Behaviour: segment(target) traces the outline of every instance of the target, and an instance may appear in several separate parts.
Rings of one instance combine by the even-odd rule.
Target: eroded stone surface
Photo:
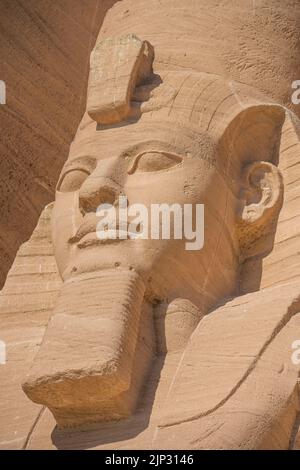
[[[2,424],[0,430],[0,445],[2,449],[19,449],[26,445],[27,439],[35,422],[41,411],[41,407],[32,403],[22,391],[21,384],[41,344],[46,326],[59,293],[62,283],[58,274],[51,241],[50,218],[52,204],[43,211],[39,223],[28,242],[22,245],[7,278],[5,286],[1,292],[0,297],[1,325],[1,340],[6,342],[7,356],[6,364],[0,366],[0,420]]]
[[[293,57],[299,32],[295,28],[295,9],[284,8],[275,0],[264,9],[233,1],[229,13],[227,3],[213,2],[204,8],[201,0],[188,3],[150,0],[150,18],[145,18],[145,1],[123,0],[108,13],[95,48],[102,51],[100,68],[109,77],[110,51],[129,55],[123,73],[116,72],[116,58],[111,56],[111,72],[114,82],[105,96],[102,79],[92,72],[92,78],[98,91],[92,98],[100,114],[90,117],[88,108],[79,126],[66,163],[59,178],[52,217],[52,243],[47,232],[49,256],[45,267],[61,278],[49,305],[45,302],[47,314],[39,332],[44,338],[31,353],[26,369],[15,380],[33,401],[42,405],[42,409],[26,401],[21,443],[25,448],[192,449],[285,449],[298,447],[299,393],[299,364],[292,360],[293,343],[300,336],[299,243],[298,212],[299,122],[286,95],[289,80],[298,69]],[[205,204],[205,243],[201,251],[186,251],[185,240],[130,239],[98,241],[96,208],[102,203],[118,204],[119,195],[126,195],[130,204]],[[132,80],[144,44],[150,43],[154,49],[153,73],[147,68],[147,81]],[[270,37],[280,43],[285,75],[281,71]],[[17,325],[23,308],[18,302],[8,319]],[[115,90],[121,96],[119,113],[110,103]],[[113,117],[96,123],[107,103]],[[36,299],[22,282],[20,288],[29,303]],[[10,276],[1,297],[6,306],[12,301],[5,291],[10,285]],[[36,274],[40,259],[35,259],[31,270]],[[2,370],[5,375],[13,363]],[[49,216],[44,222],[49,231]],[[168,30],[161,28],[168,21]],[[253,42],[253,30],[258,42]]]
[[[29,238],[45,205],[53,201],[57,179],[68,153],[68,149],[84,110],[88,73],[89,56],[106,12],[116,0],[67,0],[54,2],[47,0],[2,0],[1,5],[0,32],[1,80],[5,81],[7,92],[7,104],[0,107],[1,146],[0,185],[1,220],[0,225],[0,286],[2,287],[9,269],[21,244]]]
[[[100,124],[109,124],[118,123],[129,117],[131,105],[135,88],[142,85],[146,80],[151,78],[152,73],[153,49],[151,45],[144,41],[140,41],[135,35],[128,35],[115,38],[109,38],[96,45],[91,55],[87,105],[87,111],[90,117]]]

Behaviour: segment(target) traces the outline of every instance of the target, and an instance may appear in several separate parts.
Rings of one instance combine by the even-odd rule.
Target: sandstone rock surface
[[[8,386],[0,391],[0,420],[4,422],[0,443],[3,448],[55,449],[299,449],[300,365],[293,347],[300,337],[299,171],[300,128],[299,109],[291,103],[291,84],[299,72],[299,31],[300,9],[297,1],[270,0],[266,6],[260,2],[191,0],[187,3],[172,0],[122,0],[107,13],[90,60],[90,75],[86,109],[57,182],[55,202],[46,207],[30,240],[21,247],[0,296],[1,337],[8,345],[8,362],[0,367],[0,381]],[[109,204],[109,215],[125,201],[126,207],[141,203],[148,212],[153,204],[204,205],[204,243],[196,250],[188,250],[182,237],[132,237],[132,219],[119,214],[113,229],[107,224],[100,233],[97,225],[99,205]]]
[[[0,79],[6,82],[7,105],[0,107],[1,146],[0,185],[1,220],[0,225],[0,286],[2,287],[8,271],[13,261],[20,244],[29,238],[45,205],[53,200],[56,183],[62,166],[68,154],[68,148],[85,107],[86,90],[89,67],[89,55],[93,46],[107,9],[114,5],[114,0],[33,0],[29,1],[1,0],[0,45],[1,64]]]

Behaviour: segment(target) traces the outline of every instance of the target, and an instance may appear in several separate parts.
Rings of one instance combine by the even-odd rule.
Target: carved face
[[[208,135],[200,134],[187,123],[186,127],[167,120],[159,122],[149,115],[143,115],[138,122],[97,131],[95,122],[85,117],[71,146],[69,157],[63,169],[58,183],[53,221],[53,235],[56,257],[61,274],[64,279],[75,275],[112,268],[123,269],[133,269],[140,273],[146,281],[151,295],[161,297],[179,289],[183,296],[186,289],[199,294],[209,277],[216,278],[223,269],[224,286],[216,286],[216,290],[226,288],[233,279],[234,251],[229,230],[233,226],[235,201],[224,177],[218,169],[215,147]],[[133,239],[100,241],[95,231],[99,220],[95,212],[101,203],[116,203],[120,194],[125,195],[129,204],[142,204],[150,210],[152,204],[205,204],[204,248],[197,251],[186,250],[186,239],[173,240],[171,228],[171,240]],[[222,263],[217,254],[217,250],[222,250]]]

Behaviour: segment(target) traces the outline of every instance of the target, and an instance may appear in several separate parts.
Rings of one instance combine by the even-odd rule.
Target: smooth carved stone
[[[133,374],[141,321],[141,311],[145,316],[147,308],[142,308],[142,304],[145,287],[142,281],[136,273],[128,271],[111,271],[74,279],[65,283],[53,315],[48,325],[42,345],[22,389],[34,402],[43,404],[49,407],[61,427],[76,426],[85,423],[116,419],[127,416],[132,410],[139,387],[138,383],[145,372],[141,370],[138,380]],[[151,329],[147,328],[143,335],[149,338],[143,347],[151,351]],[[147,370],[149,358],[139,351],[138,361],[145,362],[143,369]],[[115,294],[112,301],[112,289]]]
[[[163,354],[167,353],[169,351],[174,351],[183,349],[187,344],[191,335],[203,316],[199,308],[196,307],[193,303],[186,299],[178,298],[169,303],[163,303],[159,305],[154,309],[155,329],[157,341],[157,352]]]
[[[58,182],[52,219],[52,243],[49,234],[49,212],[25,249],[29,263],[18,255],[1,297],[2,317],[6,340],[15,348],[14,359],[22,364],[22,327],[30,344],[23,377],[20,370],[4,365],[4,379],[20,388],[21,381],[29,400],[23,395],[22,433],[14,445],[28,448],[191,449],[284,449],[299,447],[299,363],[293,359],[293,345],[300,333],[299,174],[300,120],[284,106],[290,77],[295,77],[294,46],[298,44],[294,10],[271,0],[264,9],[242,2],[219,2],[160,0],[124,0],[109,11],[92,55],[87,109],[80,124]],[[120,194],[149,210],[152,204],[205,205],[205,238],[202,250],[187,251],[185,239],[154,237],[99,240],[97,234],[98,206],[105,202],[117,209]],[[1,416],[8,420],[9,447],[13,447],[13,423],[19,419],[20,408],[10,406],[17,396],[0,395]],[[269,38],[279,47],[280,69]],[[62,281],[52,287],[51,278],[59,273]],[[127,234],[131,231],[128,219],[121,232]],[[153,50],[147,40],[156,46],[152,72]],[[32,291],[32,281],[43,296]],[[42,321],[38,332],[32,327]],[[253,42],[253,31],[259,40]],[[77,430],[84,425],[84,434]],[[145,15],[145,3],[150,13]]]
[[[90,117],[100,124],[111,124],[121,122],[130,115],[131,101],[135,87],[140,85],[152,74],[152,64],[154,55],[152,46],[146,41],[142,41],[132,34],[130,35],[106,39],[102,42],[97,44],[91,55],[90,66],[91,64],[88,88],[87,111]]]
[[[191,421],[202,417],[211,413],[222,406],[239,388],[255,368],[257,362],[276,336],[290,323],[294,323],[296,328],[300,326],[300,316],[296,314],[300,311],[300,296],[298,281],[283,286],[285,293],[284,297],[279,286],[253,293],[235,299],[205,317],[191,336],[190,341],[185,349],[184,357],[180,365],[180,371],[170,390],[170,398],[166,404],[160,423],[161,427],[173,426],[178,423]],[[287,350],[285,360],[291,378],[296,378],[300,367],[292,364],[289,356],[292,339],[291,334],[290,345],[288,341],[285,346]],[[266,317],[262,319],[262,312],[269,312]],[[190,399],[186,403],[183,398],[188,395]],[[295,315],[297,320],[292,319]]]
[[[170,102],[150,113],[143,113],[138,121],[118,127],[108,126],[99,133],[90,117],[85,115],[70,150],[70,155],[59,181],[52,221],[53,244],[58,267],[64,283],[54,314],[48,325],[44,341],[34,361],[31,375],[23,387],[30,399],[45,405],[52,412],[59,427],[99,424],[130,416],[133,423],[140,418],[150,434],[155,426],[154,438],[162,449],[186,444],[188,448],[225,446],[227,442],[219,428],[225,428],[220,417],[226,402],[230,410],[232,402],[243,416],[245,398],[239,398],[245,386],[252,383],[259,359],[283,328],[283,340],[287,351],[293,330],[285,327],[299,307],[297,282],[289,287],[282,298],[280,288],[250,295],[248,316],[239,306],[240,297],[218,310],[215,305],[238,291],[244,257],[256,255],[253,290],[259,290],[261,262],[274,243],[281,207],[288,207],[289,200],[284,199],[285,151],[281,141],[283,129],[289,129],[291,142],[298,142],[297,132],[290,115],[281,107],[262,100],[244,107],[252,90],[241,88],[239,101],[232,95],[228,114],[226,100],[228,83],[214,76],[177,71],[167,73],[164,80],[178,91]],[[203,250],[186,252],[184,240],[129,239],[103,244],[96,237],[97,207],[102,201],[116,204],[121,190],[132,200],[146,203],[206,203],[206,237]],[[281,403],[277,410],[284,416],[286,430],[280,439],[280,446],[285,447],[296,416],[297,401],[296,368],[285,382],[281,377]],[[269,422],[266,416],[271,405],[265,395],[259,406],[263,418],[257,440],[239,439],[237,432],[229,447],[247,446],[247,442],[256,448],[275,442],[274,407]],[[210,108],[211,116],[201,114],[207,98],[204,92],[208,88],[213,97],[221,89]],[[282,370],[281,356],[272,371],[270,385],[273,394],[274,371]],[[111,428],[112,443],[121,434],[118,424]],[[153,404],[156,408],[151,424],[147,425]],[[156,384],[158,394],[154,401],[146,394],[152,394]],[[137,437],[133,444],[140,448],[145,441]],[[234,417],[227,422],[228,429],[235,429]],[[197,421],[204,419],[204,436],[199,428]],[[120,443],[128,438],[123,424]],[[156,349],[152,338],[153,325],[155,329]],[[282,158],[282,172],[275,164]],[[184,425],[184,437],[176,427]],[[258,423],[247,420],[249,429]],[[211,440],[204,438],[213,429]],[[243,230],[237,230],[242,220]],[[209,357],[216,358],[211,365]]]

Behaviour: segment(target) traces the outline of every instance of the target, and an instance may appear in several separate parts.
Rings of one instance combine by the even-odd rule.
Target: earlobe
[[[242,189],[240,195],[239,203],[240,203],[237,216],[237,229],[242,253],[244,257],[255,256],[264,251],[277,220],[283,201],[283,179],[280,171],[273,163],[258,161],[247,165],[244,169],[242,175]]]

